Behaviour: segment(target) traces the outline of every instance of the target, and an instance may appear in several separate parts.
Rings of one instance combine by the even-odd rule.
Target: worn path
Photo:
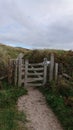
[[[26,125],[28,129],[29,130],[63,130],[61,127],[59,122],[56,117],[52,111],[46,104],[45,98],[43,96],[37,89],[32,88],[28,88],[28,95],[20,97],[18,101],[18,109],[21,111],[25,112],[27,117],[27,121]]]

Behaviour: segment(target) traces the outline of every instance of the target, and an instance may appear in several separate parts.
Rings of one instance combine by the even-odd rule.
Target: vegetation
[[[18,48],[16,48],[4,45],[5,44],[0,44],[0,76],[2,76],[6,74],[7,73],[6,70],[8,63],[9,59],[12,59],[17,58],[20,53],[22,53],[26,54],[28,51],[28,49]]]
[[[24,53],[24,59],[28,58],[30,60],[28,61],[35,62],[39,62],[44,61],[42,60],[46,57],[49,61],[50,57],[50,54],[53,53],[54,53],[55,58],[55,62],[58,62],[60,66],[59,68],[61,69],[58,71],[62,71],[67,73],[71,76],[73,76],[73,51],[69,50],[71,51],[57,50],[51,50],[47,49],[39,50],[34,49],[36,50],[30,50],[22,48],[17,47],[17,48],[12,47],[1,44],[0,45],[0,67],[2,71],[6,66],[8,62],[9,59],[12,58],[18,58],[16,57],[20,54],[18,53]],[[1,72],[0,75],[2,72],[1,70]]]
[[[68,81],[67,85],[64,80],[61,84],[61,81],[59,84],[55,84],[55,83],[54,81],[50,82],[49,87],[45,87],[47,86],[41,88],[40,86],[40,91],[45,95],[48,106],[49,104],[50,106],[54,112],[57,116],[61,123],[64,129],[65,130],[73,130],[73,81],[71,84],[71,82],[69,83]]]
[[[53,81],[49,83],[49,87],[42,87],[42,89],[40,88],[44,95],[45,95],[47,102],[52,108],[54,112],[55,112],[62,124],[65,130],[73,130],[73,81],[70,80],[70,81],[63,79],[59,79],[57,83],[53,82]],[[50,58],[50,54],[53,53],[54,53],[55,58],[55,62],[58,62],[59,64],[59,73],[60,75],[63,71],[64,72],[68,74],[72,77],[73,77],[73,51],[55,50],[44,49],[42,50],[29,50],[21,48],[17,48],[6,46],[2,44],[0,44],[0,77],[3,73],[3,76],[6,72],[8,60],[11,58],[17,58],[17,57],[19,53],[24,53],[24,59],[28,58],[30,62],[42,62],[45,57],[49,60]],[[27,91],[22,88],[18,88],[6,85],[5,84],[3,90],[0,90],[0,124],[1,130],[17,130],[18,128],[18,121],[22,120],[23,122],[23,114],[20,114],[16,109],[15,105],[18,98],[20,96],[26,93],[26,92]]]
[[[27,130],[24,125],[24,124],[26,121],[26,117],[24,113],[23,112],[19,112],[16,107],[16,103],[18,99],[18,97],[22,96],[23,94],[27,94],[27,91],[23,88],[20,87],[20,88],[15,87],[11,86],[10,86],[6,83],[4,83],[3,88],[4,86],[3,90],[0,90],[0,130]],[[20,123],[22,124],[23,122],[23,126],[21,128],[19,124]]]
[[[50,58],[50,54],[53,53],[55,58],[55,62],[59,63],[59,68],[60,68],[59,72],[63,72],[62,71],[70,75],[71,76],[73,76],[73,51],[69,51],[59,50],[54,50],[45,49],[41,50],[32,50],[28,51],[24,57],[25,59],[26,57],[30,60],[28,61],[35,62],[42,62],[45,57],[49,60]]]
[[[5,44],[0,44],[0,62],[4,62],[2,63],[6,64],[9,58],[17,58],[17,56],[21,53],[22,53],[26,54],[28,51],[28,49],[18,48],[16,48],[4,45]]]

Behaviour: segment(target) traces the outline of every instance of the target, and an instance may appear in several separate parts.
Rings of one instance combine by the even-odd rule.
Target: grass
[[[18,99],[18,97],[19,97],[28,93],[27,92],[24,88],[19,87],[21,88],[19,88],[11,86],[6,85],[8,84],[4,84],[4,89],[0,91],[0,130],[26,130],[24,123],[26,122],[26,117],[24,113],[23,112],[19,112],[16,107],[16,103]],[[19,121],[22,125],[23,122],[23,126],[21,128],[19,125]]]
[[[50,49],[42,49],[36,50],[38,49],[30,50],[24,48],[14,47],[7,46],[3,44],[0,43],[0,76],[2,76],[2,73],[6,70],[7,64],[9,60],[9,59],[13,59],[17,58],[20,53],[23,53],[24,55],[24,59],[28,58],[30,62],[34,62],[32,63],[36,62],[39,63],[37,62],[42,62],[44,58],[48,58],[46,59],[50,60],[50,54],[53,53],[55,57],[55,62],[59,63],[60,67],[59,71],[61,74],[62,67],[65,74],[66,73],[70,75],[71,76],[73,76],[73,51],[56,50]]]
[[[45,86],[45,87],[40,88],[41,93],[42,92],[46,99],[47,103],[52,109],[57,116],[61,123],[64,129],[65,130],[73,130],[73,108],[69,106],[66,105],[64,101],[64,97],[60,94],[53,91],[52,90],[52,89]]]
[[[53,53],[54,53],[55,57],[55,62],[59,63],[59,65],[62,64],[59,68],[59,73],[62,73],[60,72],[63,71],[68,74],[71,76],[73,76],[73,51],[54,50],[50,50],[46,49],[42,50],[29,50],[21,48],[15,48],[8,46],[6,46],[2,44],[0,44],[0,76],[5,75],[6,73],[6,69],[9,58],[18,58],[16,57],[20,54],[18,53],[24,53],[24,59],[28,58],[30,62],[42,62],[45,56],[49,61],[50,57],[50,54]],[[62,82],[59,83],[59,89],[60,90],[56,89],[53,83],[52,86],[54,86],[54,88],[49,89],[45,88],[41,88],[43,89],[41,90],[45,96],[48,104],[52,107],[53,111],[55,112],[62,124],[65,130],[73,130],[73,121],[72,114],[73,116],[73,111],[71,107],[66,105],[64,101],[64,96],[72,96],[73,94],[73,90],[72,92],[73,87],[73,83],[68,86],[68,83],[64,83],[62,79]],[[16,109],[16,107],[15,107],[18,97],[26,93],[26,91],[22,88],[18,88],[11,86],[5,85],[4,83],[4,89],[2,90],[0,90],[0,124],[1,130],[17,130],[18,125],[16,125],[18,121],[17,116],[18,118],[20,114],[19,113]],[[69,89],[69,87],[72,87],[72,89]],[[10,120],[13,123],[9,123]],[[64,69],[62,70],[62,65]],[[21,130],[21,129],[22,128],[18,129]],[[20,117],[22,117],[21,115]],[[58,92],[59,91],[59,94]]]
[[[0,77],[6,75],[7,74],[7,70],[9,59],[16,59],[20,53],[23,53],[24,55],[29,51],[27,49],[21,48],[17,48],[9,46],[7,46],[3,44],[0,43]]]

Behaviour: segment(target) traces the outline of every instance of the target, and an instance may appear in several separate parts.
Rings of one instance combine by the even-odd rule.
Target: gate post
[[[28,69],[28,65],[29,63],[27,58],[25,61],[25,77],[24,82],[24,86],[27,87],[27,81]]]
[[[44,58],[44,74],[43,85],[45,85],[47,81],[47,58]]]
[[[53,76],[54,66],[54,54],[51,54],[50,65],[49,77],[49,81],[52,81],[53,80]]]
[[[18,59],[16,59],[15,62],[15,76],[14,80],[15,78],[14,83],[16,87],[17,83],[18,77],[17,79],[18,75],[17,77],[18,73]]]
[[[18,86],[20,87],[22,83],[22,62],[23,54],[21,54],[23,53],[19,54],[18,59]]]
[[[59,79],[58,78],[58,63],[55,63],[55,80]]]

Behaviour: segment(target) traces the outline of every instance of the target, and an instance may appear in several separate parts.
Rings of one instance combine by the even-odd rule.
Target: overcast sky
[[[0,43],[2,43],[14,46],[20,46],[26,48],[45,48],[64,49],[69,49],[73,50],[73,0],[0,0]]]

